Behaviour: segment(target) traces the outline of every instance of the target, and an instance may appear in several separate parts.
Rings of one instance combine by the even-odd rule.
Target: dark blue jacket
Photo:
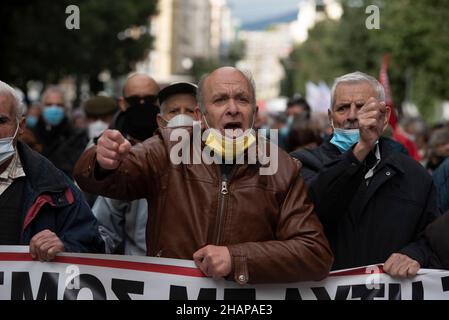
[[[20,240],[21,244],[28,245],[32,237],[39,232],[48,229],[56,233],[64,244],[66,252],[104,252],[104,244],[99,233],[97,222],[79,189],[73,183],[63,172],[58,169],[48,160],[19,141],[17,147],[26,177],[22,195],[23,199],[20,214],[22,228]]]
[[[439,167],[434,171],[432,176],[434,182],[437,189],[438,199],[438,207],[443,213],[449,210],[449,159],[447,159],[441,163]]]

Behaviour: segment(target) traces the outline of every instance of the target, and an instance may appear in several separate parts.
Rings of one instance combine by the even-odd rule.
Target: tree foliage
[[[449,1],[445,0],[428,1],[422,0],[396,0],[392,1],[342,0],[344,14],[339,22],[327,20],[319,23],[312,29],[306,42],[295,48],[288,60],[283,61],[288,75],[284,88],[284,94],[290,94],[296,91],[303,92],[307,80],[324,80],[330,84],[336,76],[357,70],[365,72],[378,77],[383,55],[388,53],[391,57],[389,71],[394,101],[398,107],[407,97],[416,103],[424,114],[429,116],[434,103],[443,100],[449,100],[449,66],[447,59],[449,52]],[[376,4],[380,9],[380,29],[367,30],[365,22],[369,15],[365,12],[366,6]]]
[[[0,67],[2,80],[11,82],[22,87],[30,79],[40,80],[46,83],[57,81],[67,75],[74,75],[88,77],[91,81],[96,80],[99,73],[104,70],[108,70],[112,76],[123,74],[131,70],[133,64],[144,57],[146,51],[150,49],[152,39],[147,33],[138,39],[128,38],[124,40],[118,39],[118,34],[133,26],[148,26],[148,17],[156,12],[157,0],[147,1],[133,0],[121,1],[99,0],[42,0],[38,1],[28,0],[2,0],[0,15],[2,48],[1,52]],[[70,14],[65,13],[68,5],[77,5],[80,10],[80,30],[70,30],[66,28],[66,20]]]

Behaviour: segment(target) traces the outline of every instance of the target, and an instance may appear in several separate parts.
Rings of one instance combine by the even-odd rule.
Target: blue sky
[[[300,0],[227,0],[228,3],[232,10],[234,16],[240,20],[242,24],[246,24],[252,22],[257,21],[264,18],[275,17],[279,15],[293,10],[297,10]]]

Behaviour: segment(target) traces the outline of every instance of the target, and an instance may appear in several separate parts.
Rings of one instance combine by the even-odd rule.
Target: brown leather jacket
[[[299,173],[301,164],[279,149],[279,169],[275,175],[259,175],[259,165],[236,165],[229,179],[223,180],[219,165],[193,164],[173,164],[169,157],[171,147],[176,143],[169,140],[171,129],[160,129],[155,136],[135,146],[116,170],[100,178],[96,159],[96,145],[83,154],[75,168],[75,178],[82,189],[88,192],[123,200],[146,198],[149,204],[149,215],[147,229],[147,255],[191,260],[194,252],[208,244],[228,246],[232,260],[232,270],[230,276],[240,283],[257,283],[320,280],[327,276],[333,261],[333,257],[327,240],[311,203],[307,197],[305,184]]]

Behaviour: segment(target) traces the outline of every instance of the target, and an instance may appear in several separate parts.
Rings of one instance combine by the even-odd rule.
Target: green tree
[[[402,101],[408,98],[417,103],[422,113],[428,118],[432,115],[433,106],[436,102],[449,99],[449,65],[446,61],[449,53],[449,1],[439,0],[431,2],[420,0],[371,1],[365,0],[342,0],[344,14],[339,22],[333,22],[326,20],[318,24],[310,32],[308,41],[295,48],[288,60],[284,62],[287,73],[286,83],[290,83],[290,87],[285,85],[284,92],[289,93],[296,91],[304,92],[305,81],[322,79],[330,84],[336,76],[357,70],[378,76],[382,60],[384,54],[389,54],[391,58],[389,72],[394,102],[399,107]],[[364,26],[368,16],[365,12],[366,6],[376,4],[380,9],[380,29],[369,30]],[[410,97],[405,96],[409,91]]]
[[[349,5],[352,1],[343,1],[344,13],[340,21],[335,21],[328,19],[318,23],[309,33],[309,39],[303,44],[296,47],[289,59],[293,69],[289,71],[294,73],[293,90],[304,92],[305,84],[308,80],[316,82],[323,80],[330,84],[336,76],[349,72],[357,70],[373,74],[378,73],[380,63],[383,53],[383,49],[379,47],[376,38],[382,31],[376,30],[369,30],[365,28],[365,21],[367,17],[365,13],[365,6],[361,5],[357,6]]]
[[[385,3],[383,23],[383,30],[381,40],[384,48],[390,52],[392,58],[390,71],[395,95],[397,103],[405,99],[405,84],[407,75],[411,73],[411,80],[408,84],[410,91],[410,97],[419,107],[424,116],[429,119],[434,115],[433,108],[436,102],[449,99],[449,66],[447,62],[447,57],[449,53],[449,2],[445,0],[439,0],[430,2],[422,0],[396,0]],[[402,87],[396,86],[402,83]]]
[[[293,94],[298,92],[304,94],[307,81],[319,82],[321,79],[329,83],[342,70],[338,63],[339,59],[336,58],[338,43],[334,41],[335,31],[339,27],[339,23],[331,20],[327,20],[318,24],[311,30],[309,40],[302,45],[294,48],[288,59],[283,60],[282,63],[286,71],[286,76],[282,83],[282,87],[281,91],[284,96],[293,96]]]
[[[138,39],[127,38],[120,41],[118,34],[133,26],[148,26],[148,17],[156,12],[157,1],[146,1],[132,0],[126,1],[90,0],[60,0],[56,1],[44,0],[39,1],[27,0],[5,0],[1,5],[0,20],[2,25],[0,38],[3,44],[1,52],[0,67],[2,79],[23,87],[29,79],[41,80],[46,83],[56,82],[66,75],[75,75],[77,79],[88,78],[94,91],[98,91],[98,74],[107,69],[114,76],[121,75],[131,70],[134,63],[143,58],[145,54],[151,47],[152,39],[148,34],[144,34]],[[65,12],[68,5],[77,5],[80,10],[80,30],[70,30],[66,28],[66,20],[69,15]]]

